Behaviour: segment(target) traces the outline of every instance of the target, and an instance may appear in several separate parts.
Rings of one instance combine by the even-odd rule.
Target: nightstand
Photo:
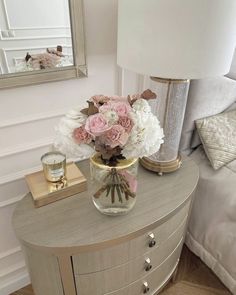
[[[161,177],[140,167],[139,172],[139,188],[136,205],[130,213],[124,216],[113,217],[100,214],[93,205],[90,190],[35,210],[30,193],[20,201],[14,213],[13,220],[13,225],[24,251],[33,287],[36,295],[126,295],[157,294],[163,288],[173,275],[178,263],[183,243],[192,200],[199,176],[198,168],[192,160],[185,158],[182,168],[175,172]],[[89,161],[79,162],[79,167],[87,178],[89,188]]]

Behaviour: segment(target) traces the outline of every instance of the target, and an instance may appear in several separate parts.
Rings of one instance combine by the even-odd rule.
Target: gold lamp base
[[[172,161],[166,162],[159,162],[153,161],[146,157],[144,157],[141,159],[140,160],[141,165],[148,170],[155,172],[156,172],[161,175],[164,173],[168,173],[173,172],[177,170],[181,167],[182,162],[181,157],[182,156],[178,155],[177,159]]]

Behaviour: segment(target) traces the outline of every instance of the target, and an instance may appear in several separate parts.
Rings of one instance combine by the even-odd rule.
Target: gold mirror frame
[[[16,87],[27,85],[31,85],[57,81],[83,77],[87,76],[87,69],[85,51],[84,21],[83,16],[84,16],[83,9],[83,0],[68,0],[69,2],[70,14],[71,30],[73,51],[74,65],[60,68],[47,70],[27,72],[8,74],[0,75],[0,89]]]

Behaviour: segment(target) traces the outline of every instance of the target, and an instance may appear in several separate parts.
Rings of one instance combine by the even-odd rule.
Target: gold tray
[[[65,198],[87,190],[87,181],[86,179],[77,166],[73,163],[67,163],[67,179],[60,182],[54,183],[49,182],[45,179],[43,171],[39,171],[25,176],[26,181],[31,192],[33,200],[35,207],[40,207],[48,204]]]

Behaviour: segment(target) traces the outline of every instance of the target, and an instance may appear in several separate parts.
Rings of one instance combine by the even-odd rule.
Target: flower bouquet
[[[146,90],[140,95],[134,95],[125,97],[97,95],[90,98],[88,102],[88,107],[83,109],[74,109],[68,112],[58,125],[57,130],[57,135],[54,146],[68,155],[83,158],[91,157],[90,162],[92,180],[93,184],[92,189],[93,199],[96,207],[102,212],[108,214],[122,214],[127,212],[134,206],[137,187],[137,172],[138,158],[151,155],[158,151],[163,141],[163,131],[159,124],[158,119],[151,113],[151,109],[148,103],[148,99],[156,99],[156,94],[150,90]]]

